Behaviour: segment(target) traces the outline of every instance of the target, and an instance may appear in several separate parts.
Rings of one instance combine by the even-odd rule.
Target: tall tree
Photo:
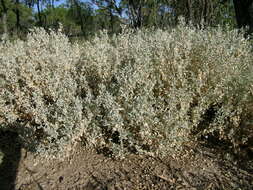
[[[140,28],[142,26],[143,22],[143,10],[144,0],[126,0],[126,3],[128,11],[127,10],[129,17],[130,21],[134,28]]]
[[[1,8],[0,10],[2,10],[1,13],[2,11],[1,15],[2,19],[1,17],[3,28],[3,33],[4,31],[3,38],[8,38],[8,31],[7,18],[8,10],[9,10],[5,1],[6,0],[1,0]]]
[[[237,24],[237,27],[240,28],[244,28],[248,27],[247,35],[253,33],[253,0],[233,0],[234,7]],[[231,0],[222,0],[221,2],[224,4],[230,1]]]
[[[179,16],[183,16],[186,20],[187,22],[191,22],[194,24],[198,25],[203,22],[206,25],[211,25],[214,21],[214,16],[215,6],[217,2],[217,0],[183,0],[179,1],[175,0],[172,0],[171,2],[175,16],[177,19]]]
[[[20,21],[20,0],[15,0],[15,6],[14,10],[16,17],[16,29],[17,33],[21,28]]]
[[[70,10],[69,10],[72,18],[74,18],[76,24],[80,25],[81,29],[83,35],[85,36],[90,32],[87,30],[91,29],[92,24],[93,8],[88,3],[82,2],[79,0],[71,0],[68,2],[69,6]]]
[[[38,26],[42,26],[43,25],[41,11],[41,7],[40,9],[41,5],[40,2],[42,1],[40,0],[34,0],[36,1],[36,5],[38,16]]]
[[[248,33],[252,33],[253,31],[253,0],[233,0],[234,4],[234,5],[236,16],[237,23],[239,28],[242,28],[249,27]]]
[[[120,17],[121,19],[122,17],[122,12],[123,10],[121,5],[120,4],[121,1],[113,0],[91,0],[94,5],[98,7],[98,9],[97,13],[101,15],[99,16],[103,16],[104,20],[108,20],[109,22],[109,28],[108,28],[111,33],[112,33],[118,30],[118,26],[117,25]],[[108,29],[107,28],[101,21],[99,22],[105,26],[106,27],[101,27],[106,29]]]

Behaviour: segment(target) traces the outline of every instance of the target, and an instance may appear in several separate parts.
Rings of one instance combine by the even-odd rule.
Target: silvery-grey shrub
[[[28,36],[26,41],[18,40],[14,42],[1,43],[0,48],[0,83],[1,87],[0,96],[0,126],[6,129],[18,131],[25,147],[49,158],[69,153],[77,141],[83,141],[87,146],[91,146],[101,150],[106,149],[116,156],[121,156],[130,152],[158,155],[180,152],[183,146],[197,140],[202,136],[207,136],[212,134],[236,147],[242,142],[247,143],[249,138],[243,125],[249,105],[252,101],[252,55],[249,41],[235,30],[230,31],[219,28],[199,29],[182,24],[175,28],[167,31],[160,30],[124,31],[120,35],[110,36],[104,31],[81,45],[70,43],[67,38],[60,32],[46,32],[42,29],[35,29]]]

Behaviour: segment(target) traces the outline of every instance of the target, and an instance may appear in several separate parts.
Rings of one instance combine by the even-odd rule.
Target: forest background
[[[239,27],[239,28],[249,26],[249,31],[251,31],[253,18],[253,11],[252,0],[0,0],[0,35],[6,37],[25,37],[30,28],[37,27],[42,27],[46,29],[57,29],[60,22],[63,26],[64,32],[68,37],[80,37],[87,38],[93,35],[100,30],[107,30],[109,34],[119,33],[124,25],[136,28],[148,28],[150,27],[163,29],[177,25],[180,16],[184,17],[187,23],[191,22],[193,25],[212,26],[228,26],[232,28]]]

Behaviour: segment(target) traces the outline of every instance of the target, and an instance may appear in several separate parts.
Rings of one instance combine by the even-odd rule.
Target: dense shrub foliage
[[[213,136],[230,144],[236,150],[239,145],[249,143],[251,127],[249,114],[252,103],[252,56],[250,44],[245,38],[236,31],[225,31],[221,28],[210,28],[203,30],[181,24],[176,28],[166,31],[159,30],[151,31],[137,31],[126,30],[120,35],[109,37],[106,32],[102,32],[91,40],[85,42],[81,45],[71,44],[61,32],[46,33],[43,29],[36,29],[29,34],[26,41],[19,40],[0,44],[0,126],[5,129],[18,131],[24,145],[31,150],[48,157],[58,156],[62,154],[66,155],[77,141],[81,141],[87,145],[120,156],[130,152],[147,153],[155,155],[163,155],[180,151],[185,144],[195,141],[203,137]]]

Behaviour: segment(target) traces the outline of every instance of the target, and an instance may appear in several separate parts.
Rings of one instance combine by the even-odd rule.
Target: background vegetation
[[[233,28],[238,23],[239,28],[249,26],[251,32],[252,24],[252,0],[163,0],[65,0],[0,0],[0,34],[23,37],[26,35],[29,29],[35,26],[42,27],[47,30],[50,28],[55,29],[59,28],[59,23],[63,23],[64,33],[70,37],[83,37],[87,38],[100,30],[106,29],[109,34],[117,33],[121,31],[120,25],[126,25],[135,28],[152,27],[157,28],[174,27],[178,22],[178,18],[182,16],[186,18],[186,22],[196,25],[202,24],[204,26],[228,25]]]

